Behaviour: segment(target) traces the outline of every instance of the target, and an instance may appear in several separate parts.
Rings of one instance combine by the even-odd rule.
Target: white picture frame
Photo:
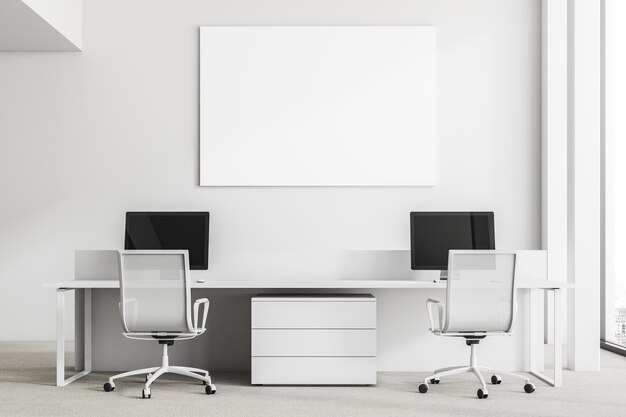
[[[200,186],[435,186],[437,169],[436,30],[430,26],[209,26],[200,28]]]

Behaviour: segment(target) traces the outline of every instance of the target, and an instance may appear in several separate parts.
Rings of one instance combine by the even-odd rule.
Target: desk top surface
[[[207,280],[203,282],[192,281],[191,288],[234,289],[317,289],[326,288],[347,289],[351,288],[370,289],[443,289],[447,286],[445,282],[437,281],[437,282],[421,280],[323,280],[316,281],[305,280]],[[43,284],[44,288],[67,289],[78,289],[119,288],[119,280],[68,280],[70,281],[49,282]],[[561,289],[574,288],[574,284],[547,280],[520,280],[517,284],[520,289]]]

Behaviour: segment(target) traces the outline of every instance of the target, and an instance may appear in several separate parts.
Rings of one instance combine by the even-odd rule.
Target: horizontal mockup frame
[[[211,26],[200,28],[200,186],[435,186],[437,169],[436,30],[432,26]]]

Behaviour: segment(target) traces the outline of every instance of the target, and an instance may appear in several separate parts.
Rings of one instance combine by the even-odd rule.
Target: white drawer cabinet
[[[273,384],[277,385],[298,384],[332,385],[345,384],[376,384],[376,298],[368,294],[326,295],[260,295],[252,298],[251,307],[251,344],[252,359],[251,373],[252,384]]]

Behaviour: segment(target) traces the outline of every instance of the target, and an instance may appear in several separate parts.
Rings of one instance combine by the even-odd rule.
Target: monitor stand
[[[442,281],[447,281],[448,277],[448,270],[441,270],[439,280]]]

